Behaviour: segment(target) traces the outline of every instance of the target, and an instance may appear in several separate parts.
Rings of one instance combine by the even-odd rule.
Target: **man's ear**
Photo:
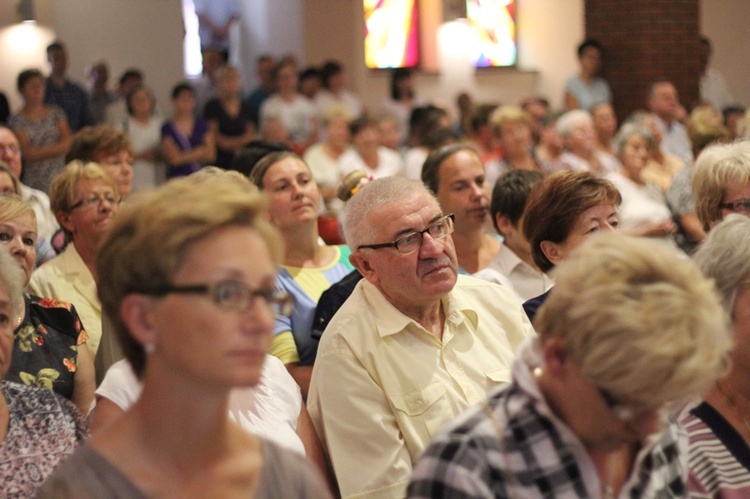
[[[505,216],[497,212],[495,219],[497,227],[501,235],[506,236],[512,231],[515,227],[509,219]]]
[[[375,270],[372,266],[367,254],[362,251],[357,251],[350,254],[349,259],[350,263],[359,271],[362,276],[372,284],[376,286],[379,282],[379,279]]]
[[[559,244],[549,241],[545,240],[540,243],[540,248],[549,261],[555,265],[559,264],[562,260],[561,248]]]
[[[154,322],[154,315],[153,311],[156,300],[155,298],[136,293],[132,293],[124,297],[120,305],[120,315],[123,322],[133,338],[143,345],[152,344],[156,344],[156,328]]]

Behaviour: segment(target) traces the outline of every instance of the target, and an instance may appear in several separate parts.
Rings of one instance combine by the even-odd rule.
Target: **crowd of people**
[[[605,48],[588,39],[579,46],[580,72],[566,83],[563,111],[538,95],[516,103],[475,103],[467,93],[459,96],[460,117],[418,95],[410,69],[393,70],[389,96],[370,106],[347,87],[345,68],[335,61],[300,69],[294,57],[258,57],[258,88],[244,93],[240,71],[227,63],[226,47],[204,46],[202,78],[174,85],[170,113],[163,114],[140,69],[127,69],[110,91],[106,60],[92,62],[86,91],[67,77],[67,48],[58,41],[49,46],[50,75],[32,68],[17,75],[23,104],[0,128],[0,488],[7,497],[578,497],[742,497],[750,493],[750,394],[745,384],[750,311],[750,164],[750,121],[717,108],[709,98],[686,110],[671,80],[654,80],[642,108],[618,123],[608,83],[598,74]],[[201,22],[223,41],[237,13],[227,11],[222,22]]]

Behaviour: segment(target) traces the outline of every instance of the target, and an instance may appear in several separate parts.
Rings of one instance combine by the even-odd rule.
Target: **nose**
[[[422,235],[422,243],[418,253],[420,258],[423,259],[433,258],[439,255],[443,252],[447,239],[451,237],[449,234],[446,238],[436,239],[431,236],[428,231]]]
[[[20,236],[16,237],[13,237],[8,244],[11,255],[16,255],[25,256],[28,250],[21,240]]]

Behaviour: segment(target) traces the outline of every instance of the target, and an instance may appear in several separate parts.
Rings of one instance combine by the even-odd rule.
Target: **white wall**
[[[3,0],[0,16],[0,63],[4,63],[0,78],[0,86],[16,104],[20,102],[15,91],[15,79],[18,67],[37,66],[46,74],[49,70],[44,49],[51,39],[58,38],[66,44],[69,54],[69,76],[80,82],[84,82],[86,66],[95,59],[104,57],[110,63],[112,83],[126,69],[132,66],[141,68],[146,76],[146,82],[153,88],[162,109],[169,110],[169,89],[183,77],[182,41],[183,27],[180,2],[175,0],[54,0],[35,0],[40,35],[35,42],[24,45],[8,42],[8,37],[16,30],[12,23],[18,22],[14,10],[15,1]]]
[[[750,79],[750,40],[745,31],[750,25],[750,3],[746,0],[701,0],[701,31],[712,40],[714,55],[710,65],[722,71],[736,100],[746,106],[750,105],[750,87],[747,83]]]

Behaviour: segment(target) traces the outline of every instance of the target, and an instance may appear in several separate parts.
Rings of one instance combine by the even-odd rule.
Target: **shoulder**
[[[87,431],[86,425],[74,405],[69,401],[49,390],[7,381],[1,381],[0,386],[8,404],[11,419],[23,421],[23,426],[40,436],[56,438],[71,435],[71,431],[82,438]],[[34,424],[28,425],[28,421]]]
[[[307,459],[293,452],[283,448],[265,439],[260,438],[263,456],[263,466],[257,492],[258,497],[266,496],[312,498],[327,498],[331,496],[327,491],[327,487],[320,476]]]

